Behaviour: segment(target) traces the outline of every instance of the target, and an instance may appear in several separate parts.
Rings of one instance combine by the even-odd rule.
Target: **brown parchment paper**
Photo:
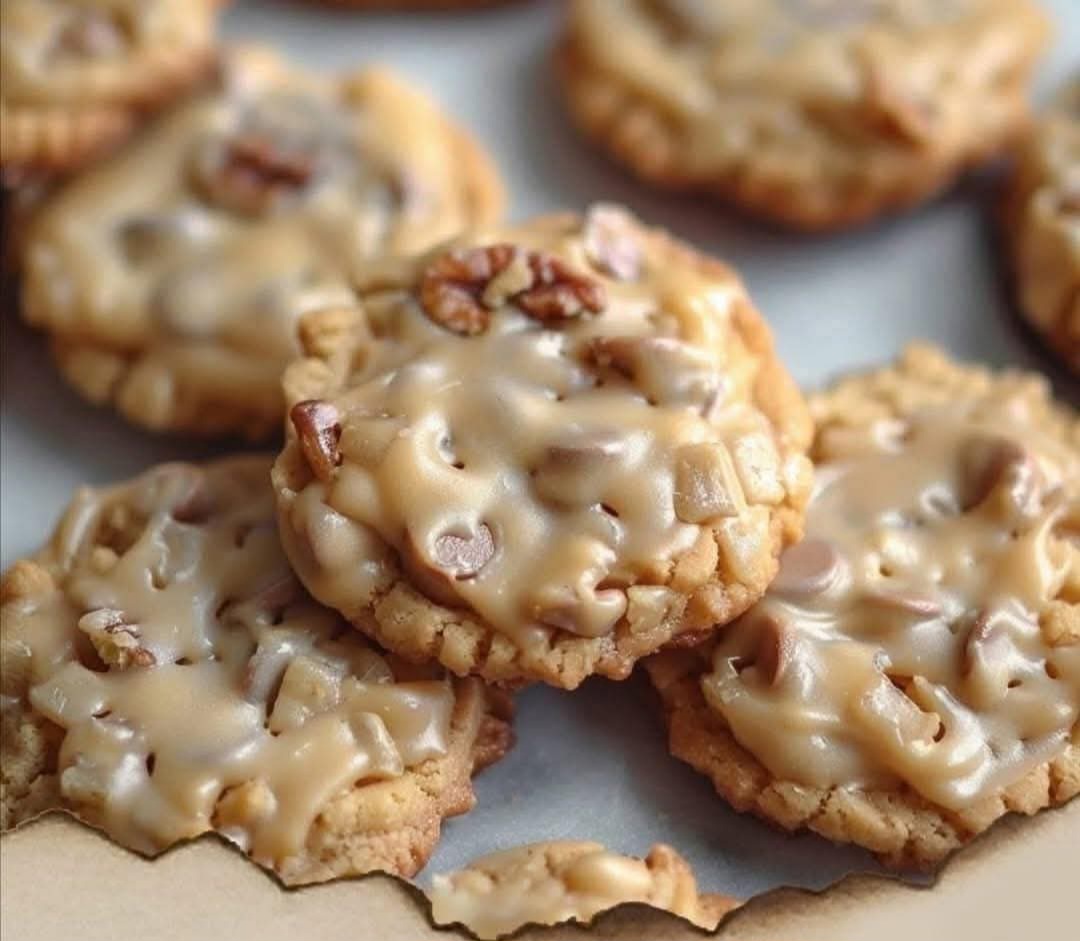
[[[48,815],[0,838],[0,937],[5,941],[112,941],[118,939],[304,941],[436,941],[460,935],[431,927],[423,897],[415,888],[381,875],[288,891],[216,838],[203,838],[149,862],[118,847],[62,814]],[[933,886],[917,887],[880,876],[851,876],[821,894],[782,889],[760,896],[729,917],[719,930],[719,938],[744,941],[1054,941],[1080,937],[1080,800],[1032,819],[1009,818],[953,859]],[[574,926],[526,930],[515,937],[551,941],[598,939],[626,941],[678,941],[705,936],[678,920],[637,906],[625,906],[598,919],[590,930]]]

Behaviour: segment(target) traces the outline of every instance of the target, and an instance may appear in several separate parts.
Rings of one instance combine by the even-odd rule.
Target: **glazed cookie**
[[[799,532],[809,485],[809,422],[803,400],[775,354],[769,330],[731,270],[643,226],[618,207],[599,206],[584,219],[569,214],[540,218],[513,229],[474,234],[410,259],[371,264],[356,276],[361,309],[314,313],[301,324],[309,358],[292,365],[284,378],[292,423],[274,474],[285,550],[310,591],[388,648],[413,659],[435,658],[458,674],[476,673],[492,681],[540,680],[571,689],[592,673],[623,679],[640,656],[731,619],[758,598],[775,573],[777,555]]]
[[[666,845],[655,845],[644,860],[612,853],[597,843],[576,841],[554,841],[519,847],[477,859],[460,871],[434,877],[430,895],[433,920],[438,925],[462,925],[479,939],[496,939],[527,925],[553,925],[571,921],[588,922],[601,913],[622,904],[636,902],[676,914],[704,929],[714,930],[722,917],[739,903],[725,896],[699,894],[692,869],[679,854]]]
[[[11,567],[2,580],[2,782],[0,822],[6,828],[50,808],[65,808],[127,846],[150,856],[205,831],[217,831],[290,885],[377,870],[408,876],[420,869],[435,846],[442,818],[466,812],[475,803],[470,779],[476,769],[499,758],[509,745],[508,703],[475,680],[450,680],[437,669],[410,667],[383,653],[306,595],[289,570],[276,535],[267,458],[247,456],[206,465],[165,464],[113,489],[80,491],[42,554]]]
[[[417,251],[495,216],[501,200],[495,171],[471,140],[444,117],[428,99],[378,68],[326,81],[291,70],[267,54],[248,54],[234,60],[219,89],[169,114],[121,154],[79,176],[47,202],[31,226],[24,253],[24,307],[27,320],[50,331],[56,357],[66,377],[93,402],[114,404],[128,419],[153,429],[211,434],[238,432],[255,439],[279,428],[282,416],[281,371],[297,355],[296,320],[300,312],[348,300],[347,269],[354,260],[373,253]]]
[[[122,140],[148,111],[176,97],[208,74],[214,62],[215,23],[220,0],[4,0],[0,12],[0,170],[8,182],[74,169]]]
[[[1080,77],[1077,78],[1022,144],[1005,205],[1005,231],[1011,247],[1018,297],[1022,313],[1075,373],[1080,374]]]
[[[665,704],[673,753],[710,777],[721,795],[734,805],[790,829],[807,827],[833,840],[861,844],[893,866],[932,866],[1009,812],[1034,813],[1080,793],[1080,492],[1080,421],[1075,412],[1054,404],[1041,378],[956,365],[931,347],[913,347],[897,366],[844,381],[810,403],[818,426],[814,449],[817,486],[807,514],[806,538],[783,555],[778,576],[763,600],[703,648],[660,655],[646,664]]]
[[[666,186],[712,192],[734,204],[784,224],[812,230],[851,225],[925,199],[949,183],[963,169],[998,151],[1026,123],[1028,79],[1047,32],[1046,20],[1031,0],[730,0],[721,4],[692,0],[570,0],[568,24],[556,58],[571,112],[581,127],[642,177]]]

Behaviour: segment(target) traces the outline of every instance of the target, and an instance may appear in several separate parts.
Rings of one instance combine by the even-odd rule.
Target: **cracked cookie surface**
[[[149,112],[172,100],[209,74],[215,59],[215,23],[220,0],[4,0],[0,16],[0,171],[9,182],[72,170],[119,143]]]
[[[613,853],[597,843],[582,841],[548,841],[509,849],[476,859],[459,871],[435,876],[430,893],[433,919],[437,925],[463,925],[479,939],[496,939],[527,925],[553,925],[571,921],[588,922],[600,913],[629,902],[641,903],[675,914],[702,928],[713,931],[726,913],[739,905],[737,901],[725,896],[699,893],[694,875],[688,863],[671,847],[656,844],[644,859]]]
[[[581,128],[642,177],[665,186],[713,193],[751,212],[798,228],[825,229],[854,224],[923,200],[949,183],[960,171],[1000,150],[1027,121],[1027,82],[1047,32],[1045,18],[1033,3],[1010,0],[738,0],[721,4],[688,0],[572,0],[556,60],[570,110]]]
[[[308,355],[284,376],[292,423],[274,474],[285,550],[310,591],[388,648],[416,660],[435,658],[455,672],[506,682],[540,680],[571,689],[592,673],[623,679],[639,657],[730,620],[760,596],[774,574],[778,552],[798,535],[809,482],[809,423],[803,400],[775,353],[768,328],[731,270],[675,242],[614,206],[597,206],[586,215],[541,217],[514,229],[475,234],[411,259],[371,265],[357,273],[359,308],[313,314],[301,324]]]
[[[1046,384],[1035,376],[957,365],[930,347],[912,347],[897,366],[848,379],[810,401],[818,429],[813,451],[818,483],[807,514],[806,537],[783,555],[778,576],[763,600],[701,648],[660,654],[645,664],[664,704],[673,754],[707,775],[728,802],[791,830],[807,827],[835,841],[861,844],[894,866],[933,866],[1008,812],[1034,813],[1080,793],[1080,674],[1080,421],[1075,412],[1051,401]]]
[[[301,313],[345,300],[350,266],[370,254],[417,251],[495,216],[502,199],[495,171],[474,143],[421,94],[378,67],[328,80],[293,70],[269,54],[251,50],[230,60],[220,87],[173,111],[118,155],[76,177],[45,202],[28,230],[23,253],[23,306],[26,319],[50,333],[55,358],[67,379],[92,402],[113,405],[128,419],[153,430],[264,437],[278,429],[283,411],[279,375],[297,353],[296,322]]]
[[[1006,195],[1004,219],[1021,313],[1076,375],[1080,375],[1080,77],[1076,77],[1021,143],[1013,176]]]
[[[66,809],[139,853],[152,855],[209,830],[223,835],[290,885],[379,870],[410,877],[423,865],[438,839],[441,820],[473,807],[473,771],[500,758],[510,744],[509,703],[476,680],[453,680],[437,668],[414,667],[385,654],[308,596],[289,570],[276,533],[267,457],[243,457],[203,465],[160,465],[126,484],[78,493],[43,552],[10,568],[2,580],[2,762],[0,822],[5,829],[53,807]]]

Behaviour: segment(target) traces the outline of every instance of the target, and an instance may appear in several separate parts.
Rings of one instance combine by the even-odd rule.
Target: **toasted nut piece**
[[[215,809],[214,826],[224,829],[236,828],[248,830],[269,819],[277,809],[277,798],[266,782],[261,779],[254,779],[226,789],[218,801]]]
[[[288,146],[265,133],[250,131],[238,135],[228,142],[221,157],[199,174],[199,180],[207,197],[220,206],[243,214],[257,214],[270,210],[286,193],[299,190],[308,184],[315,171],[315,156],[302,147]]]
[[[829,589],[841,578],[847,567],[846,563],[831,543],[821,539],[810,538],[794,545],[785,550],[781,556],[778,574],[770,586],[770,591],[786,596],[805,597],[821,593]]]
[[[742,486],[742,491],[748,501],[776,506],[784,500],[786,492],[780,477],[780,462],[775,443],[769,435],[762,433],[743,434],[730,444],[731,457]]]
[[[683,522],[699,524],[707,523],[719,518],[737,516],[743,501],[743,495],[730,454],[721,443],[701,443],[682,447],[678,452],[676,462],[676,485],[674,497],[676,514]]]
[[[581,593],[565,587],[550,592],[536,612],[536,618],[543,624],[581,636],[595,637],[607,635],[627,610],[627,596],[623,591],[613,588]]]
[[[133,666],[146,667],[155,665],[156,659],[153,653],[141,645],[139,629],[134,625],[129,623],[121,610],[102,608],[84,614],[78,621],[78,628],[88,636],[98,654],[105,663],[123,669]]]
[[[345,672],[345,663],[336,660],[331,661],[315,655],[303,655],[292,658],[281,677],[281,685],[269,716],[268,727],[273,734],[300,727],[312,717],[336,706],[341,696],[341,685]]]
[[[290,418],[297,433],[302,452],[311,470],[320,481],[327,482],[332,479],[334,471],[341,461],[338,443],[341,434],[340,417],[337,408],[330,403],[318,400],[305,400],[294,405],[290,411]]]
[[[632,215],[621,207],[605,204],[598,204],[591,207],[586,216],[582,235],[585,253],[589,261],[601,272],[619,280],[633,281],[640,275],[643,257],[637,224]]]
[[[490,312],[479,301],[489,282],[511,262],[517,250],[509,244],[499,244],[468,250],[451,250],[437,257],[423,272],[419,293],[421,306],[430,319],[453,332],[465,335],[477,335],[486,330],[490,321]]]
[[[515,301],[527,313],[534,318],[542,321],[571,319],[586,312],[599,313],[606,307],[606,296],[600,284],[574,271],[559,258],[540,252],[530,252],[529,263],[534,276],[533,287],[518,296]]]
[[[338,446],[342,455],[364,467],[373,468],[379,464],[393,441],[405,427],[404,420],[384,414],[376,415],[365,415],[351,412],[343,423]]]
[[[570,319],[588,310],[595,313],[602,310],[606,302],[602,286],[575,272],[560,259],[540,252],[528,252],[504,243],[468,249],[449,250],[431,262],[422,274],[419,295],[422,308],[434,322],[456,333],[469,336],[484,333],[490,322],[490,310],[512,300],[526,313],[538,320]]]

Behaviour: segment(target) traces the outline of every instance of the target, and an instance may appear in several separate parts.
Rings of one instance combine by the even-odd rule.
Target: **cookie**
[[[695,925],[711,931],[738,902],[725,896],[699,894],[692,869],[676,851],[665,845],[655,845],[643,860],[614,853],[596,843],[581,841],[553,841],[517,847],[475,860],[462,870],[434,877],[430,894],[435,925],[462,925],[479,939],[496,939],[527,925],[553,925],[571,921],[590,922],[596,915],[626,903],[641,903],[681,916]]]
[[[817,230],[852,225],[919,202],[948,185],[960,171],[998,151],[1027,121],[1027,82],[1048,30],[1045,18],[1030,0],[741,0],[716,4],[693,0],[572,0],[556,63],[571,113],[583,130],[641,177],[666,187],[712,193],[745,210],[799,229]]]
[[[120,154],[86,171],[48,200],[31,225],[24,253],[24,314],[30,322],[49,331],[56,359],[65,376],[92,402],[113,404],[126,418],[153,430],[207,434],[237,433],[259,439],[278,429],[284,412],[279,380],[284,366],[297,355],[296,319],[303,311],[349,300],[348,269],[356,260],[373,253],[417,251],[495,216],[501,200],[497,174],[477,146],[424,96],[382,69],[371,69],[330,80],[302,74],[268,54],[249,53],[234,60],[220,87],[172,112]]]
[[[290,885],[377,870],[408,876],[420,869],[434,848],[443,818],[468,811],[475,802],[470,778],[476,769],[499,758],[511,742],[506,701],[475,680],[450,680],[439,669],[411,667],[381,652],[305,593],[289,570],[276,535],[267,457],[242,457],[204,465],[164,464],[123,485],[79,492],[45,549],[35,559],[15,563],[2,580],[2,782],[0,823],[6,828],[50,808],[64,808],[140,853],[151,855],[207,831],[217,831]]]
[[[805,539],[783,554],[779,574],[764,599],[702,648],[662,654],[646,664],[664,703],[673,753],[711,778],[719,793],[740,811],[750,811],[789,830],[808,828],[832,840],[863,845],[894,867],[932,867],[1009,812],[1031,813],[1066,802],[1080,792],[1080,552],[1075,536],[1080,520],[1080,417],[1052,401],[1042,378],[955,364],[931,347],[909,349],[896,366],[848,379],[810,402],[818,428],[813,451],[817,484],[807,515]]]
[[[215,59],[215,25],[220,0],[4,0],[0,15],[0,172],[7,183],[71,170],[104,153],[128,135],[146,113],[177,97],[209,74]]]
[[[1071,83],[1053,109],[1046,114],[1018,148],[1018,160],[1005,200],[1004,226],[1011,253],[1020,312],[1075,373],[1080,375],[1080,76]]]
[[[454,672],[512,684],[533,679],[571,689],[592,673],[623,679],[640,656],[729,620],[758,598],[774,575],[777,555],[798,534],[809,485],[809,421],[802,398],[775,353],[770,332],[731,270],[642,225],[618,207],[598,206],[583,219],[569,214],[538,218],[512,229],[475,233],[412,258],[372,264],[356,274],[359,308],[313,313],[301,323],[307,356],[284,376],[290,415],[287,441],[274,472],[285,551],[311,592],[386,647],[414,660],[437,659]]]

